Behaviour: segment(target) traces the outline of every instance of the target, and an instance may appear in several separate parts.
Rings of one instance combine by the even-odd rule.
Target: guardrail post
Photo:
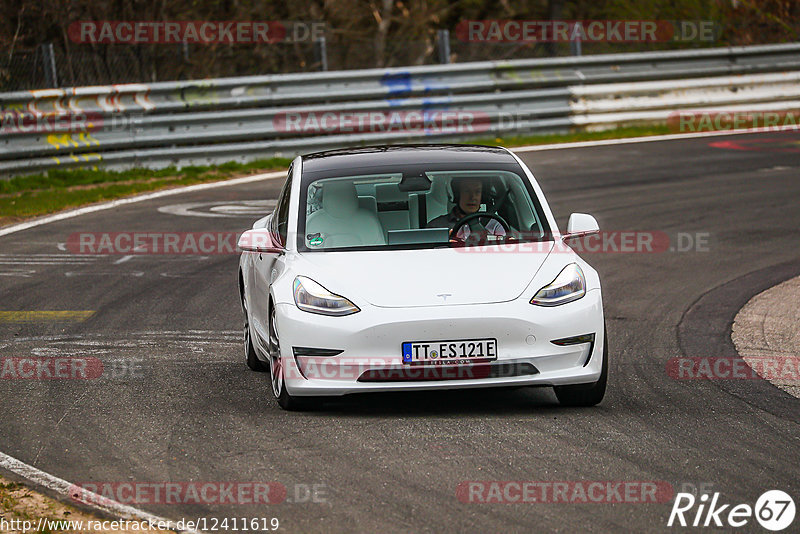
[[[46,83],[49,88],[58,88],[58,83],[53,44],[51,43],[43,43],[41,47],[43,63],[43,67]]]
[[[319,37],[314,43],[314,51],[316,62],[319,63],[321,71],[327,71],[328,69],[326,42],[325,35]]]
[[[437,46],[439,61],[439,63],[444,64],[450,63],[450,48],[449,29],[442,29],[437,31]]]

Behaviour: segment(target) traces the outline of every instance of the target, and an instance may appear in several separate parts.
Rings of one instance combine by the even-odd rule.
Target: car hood
[[[518,298],[525,290],[553,248],[553,242],[527,244],[526,250],[504,251],[502,247],[447,248],[416,250],[321,252],[303,254],[297,273],[309,276],[332,292],[354,300],[360,297],[374,306],[391,307],[440,306],[506,302]],[[304,261],[309,272],[301,272]]]

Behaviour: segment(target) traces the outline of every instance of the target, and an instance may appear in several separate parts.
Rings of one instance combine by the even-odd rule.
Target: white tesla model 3
[[[239,240],[241,250],[239,285],[244,317],[244,342],[247,364],[253,370],[270,372],[273,393],[283,409],[305,409],[317,398],[363,392],[516,386],[553,386],[561,404],[586,407],[602,401],[609,372],[600,281],[597,272],[563,242],[571,238],[600,231],[593,216],[573,213],[562,235],[533,174],[518,157],[504,148],[458,145],[400,145],[334,150],[295,158],[273,213],[257,221]]]

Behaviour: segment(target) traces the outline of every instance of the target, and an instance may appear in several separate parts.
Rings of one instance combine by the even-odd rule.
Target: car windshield
[[[453,246],[470,246],[523,241],[540,241],[549,239],[549,229],[533,189],[518,165],[500,165],[495,168],[475,169],[476,165],[469,169],[449,168],[426,169],[416,166],[400,169],[363,169],[356,174],[343,176],[339,173],[311,173],[303,178],[301,189],[298,246],[301,251],[370,250],[393,248],[429,248]]]

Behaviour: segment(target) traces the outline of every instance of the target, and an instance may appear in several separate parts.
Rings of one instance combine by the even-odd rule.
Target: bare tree
[[[393,0],[380,0],[380,6],[376,6],[374,2],[371,2],[371,10],[377,24],[376,34],[374,39],[375,61],[375,67],[381,67],[385,66],[386,60],[385,55],[387,38],[391,24],[391,15],[393,4]]]

